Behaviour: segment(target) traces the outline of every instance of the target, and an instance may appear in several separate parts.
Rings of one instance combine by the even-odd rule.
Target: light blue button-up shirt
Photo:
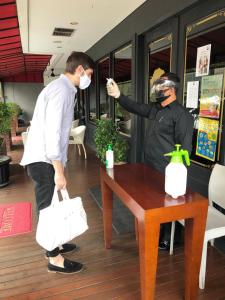
[[[36,162],[43,162],[52,163],[53,160],[61,161],[64,166],[65,166],[67,159],[67,154],[69,139],[69,135],[73,118],[75,101],[75,97],[77,90],[75,86],[72,83],[65,75],[61,74],[59,78],[53,81],[44,88],[38,97],[33,116],[24,151],[24,154],[21,161],[21,165],[27,165]]]

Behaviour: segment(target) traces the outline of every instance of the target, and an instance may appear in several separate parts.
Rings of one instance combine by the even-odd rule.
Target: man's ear
[[[175,95],[176,93],[176,89],[175,88],[171,88],[172,91]]]
[[[84,70],[82,65],[78,65],[76,69],[75,68],[75,73],[80,74],[82,74],[83,70]]]

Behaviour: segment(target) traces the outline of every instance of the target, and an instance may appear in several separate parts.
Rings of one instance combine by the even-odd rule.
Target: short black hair
[[[95,68],[95,64],[91,57],[89,57],[86,53],[82,52],[73,51],[68,58],[66,62],[66,68],[65,70],[67,73],[74,74],[75,71],[78,66],[81,65],[83,66],[84,70],[90,69],[94,69]]]
[[[172,81],[175,82],[176,86],[175,91],[176,89],[176,93],[177,93],[179,86],[180,82],[180,78],[174,73],[170,72],[166,72],[160,76],[161,78],[166,77],[167,79]]]

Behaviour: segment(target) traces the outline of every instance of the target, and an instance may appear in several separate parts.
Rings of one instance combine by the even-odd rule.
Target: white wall
[[[37,83],[15,83],[11,82],[9,83],[4,83],[4,94],[6,102],[14,102],[18,104],[22,109],[24,113],[24,116],[26,120],[27,121],[31,120],[36,102],[37,98],[39,94],[43,88],[43,84]]]

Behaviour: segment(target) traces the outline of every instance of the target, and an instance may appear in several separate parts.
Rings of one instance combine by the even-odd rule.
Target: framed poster
[[[197,138],[196,155],[200,156],[212,161],[215,161],[215,156],[217,144],[218,131],[219,127],[219,121],[206,118],[199,118],[198,131]]]
[[[211,44],[210,44],[200,47],[197,48],[197,52],[196,67],[196,77],[207,75],[209,74],[210,59],[211,51]]]
[[[200,111],[199,115],[202,117],[214,118],[219,119],[220,113],[221,100],[223,89],[223,74],[218,74],[216,75],[206,76],[202,78],[201,85],[200,109]]]

